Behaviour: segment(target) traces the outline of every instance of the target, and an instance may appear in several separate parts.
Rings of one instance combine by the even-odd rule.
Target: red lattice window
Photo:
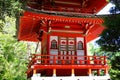
[[[83,43],[84,42],[80,41],[78,43],[78,50],[83,50]]]
[[[57,49],[57,41],[56,40],[52,40],[51,43],[51,49]]]

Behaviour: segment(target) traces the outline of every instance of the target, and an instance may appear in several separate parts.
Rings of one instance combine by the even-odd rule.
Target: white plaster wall
[[[82,57],[82,56],[84,56],[84,50],[76,50],[77,53],[77,56],[79,56],[78,58],[78,60],[84,60],[84,57]],[[82,41],[83,44],[83,48],[84,48],[84,38],[83,37],[78,37],[76,38],[76,49],[77,49],[78,44],[77,44],[79,41]],[[81,57],[80,56],[81,56]],[[83,63],[84,63],[84,62]]]
[[[84,56],[84,50],[77,50],[77,55],[78,57],[79,55],[78,60],[84,60],[84,57],[80,57],[80,56]]]
[[[54,55],[58,55],[58,49],[50,49],[50,55]],[[50,48],[51,46],[51,42],[52,40],[56,40],[58,44],[58,36],[50,36]],[[50,58],[50,60],[51,58],[50,63],[53,63],[52,59],[53,61],[53,56],[51,56]],[[56,57],[56,59],[57,59],[57,58]]]
[[[82,37],[77,37],[76,40],[76,44],[80,41],[82,41],[83,45],[84,43],[84,38]],[[77,48],[77,45],[76,46]],[[83,46],[84,48],[84,45]]]
[[[76,40],[76,50],[78,46],[78,42],[81,41],[82,41],[83,45],[83,49],[84,49],[84,38],[80,37],[77,37]],[[77,55],[80,56],[84,56],[84,50],[78,50],[77,51]]]
[[[52,40],[56,40],[58,43],[58,36],[50,36],[50,43]],[[51,46],[51,43],[50,44]]]
[[[107,75],[103,76],[66,76],[56,77],[58,76],[54,77],[56,76],[48,77],[44,77],[36,76],[37,75],[33,76],[32,75],[31,80],[110,80],[110,76],[105,76]]]

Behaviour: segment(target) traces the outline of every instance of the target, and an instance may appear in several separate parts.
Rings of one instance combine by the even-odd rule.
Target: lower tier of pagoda
[[[95,75],[100,76],[100,75],[104,76],[108,75],[108,71],[109,67],[106,63],[107,63],[106,57],[104,56],[75,56],[71,55],[67,56],[57,55],[46,55],[37,54],[33,55],[28,66],[28,70],[27,72],[28,78],[34,76],[35,74],[39,74],[39,78],[40,76],[42,77],[46,76],[47,77],[54,76],[54,77],[58,76],[59,77],[64,76],[68,77],[66,76],[90,76]]]

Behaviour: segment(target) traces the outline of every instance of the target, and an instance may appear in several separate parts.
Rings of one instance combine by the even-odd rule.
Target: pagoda
[[[20,41],[41,42],[41,48],[41,52],[38,54],[33,54],[30,61],[28,65],[27,74],[28,79],[33,80],[68,80],[66,79],[75,80],[105,80],[110,80],[109,74],[108,73],[109,67],[107,64],[107,60],[106,56],[95,56],[97,55],[90,56],[88,51],[87,53],[87,43],[93,40],[98,37],[100,33],[104,30],[104,28],[101,24],[104,22],[102,18],[96,17],[95,16],[103,7],[107,5],[107,4],[106,0],[26,0],[25,10],[22,16],[20,16],[19,20],[18,31],[17,29],[18,40]]]

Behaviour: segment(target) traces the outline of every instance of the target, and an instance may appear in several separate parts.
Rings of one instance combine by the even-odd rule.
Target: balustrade
[[[67,56],[63,55],[48,55],[34,54],[31,61],[30,62],[28,67],[30,67],[30,66],[35,64],[44,65],[105,65],[106,63],[106,57],[104,56],[80,56],[66,55]]]

